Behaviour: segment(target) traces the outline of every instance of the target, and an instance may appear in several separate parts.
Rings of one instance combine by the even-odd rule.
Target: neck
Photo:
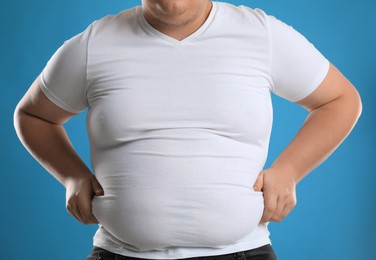
[[[210,0],[194,5],[189,5],[181,7],[154,5],[156,6],[151,7],[147,5],[143,5],[142,8],[143,14],[148,23],[160,32],[178,40],[182,40],[193,33],[201,27],[205,22],[209,15],[212,8],[212,4]]]

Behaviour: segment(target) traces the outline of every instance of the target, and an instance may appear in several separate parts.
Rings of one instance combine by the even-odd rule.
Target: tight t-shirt
[[[91,23],[84,31],[65,41],[48,62],[40,76],[40,86],[48,98],[62,109],[74,113],[80,113],[87,109],[86,127],[89,139],[92,170],[104,190],[104,195],[92,198],[92,211],[100,223],[93,239],[93,244],[118,254],[134,257],[157,259],[173,259],[224,254],[256,248],[271,242],[267,224],[259,224],[264,208],[263,192],[254,192],[252,187],[267,158],[273,115],[271,92],[294,103],[317,89],[327,73],[330,63],[306,38],[292,27],[260,9],[213,1],[211,12],[202,26],[192,34],[180,41],[161,33],[149,24],[143,15],[140,5],[113,15],[108,15]]]

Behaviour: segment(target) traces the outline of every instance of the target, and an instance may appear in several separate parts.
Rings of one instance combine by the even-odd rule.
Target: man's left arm
[[[300,105],[310,112],[296,135],[286,148],[285,148],[268,169],[261,171],[253,187],[257,191],[263,191],[264,197],[264,212],[260,223],[272,221],[279,222],[287,216],[295,206],[297,202],[296,197],[296,185],[300,181],[310,172],[320,164],[339,146],[352,130],[356,123],[362,111],[362,104],[360,96],[357,90],[351,83],[334,65],[330,63],[330,68],[323,82],[309,95],[296,103]]]

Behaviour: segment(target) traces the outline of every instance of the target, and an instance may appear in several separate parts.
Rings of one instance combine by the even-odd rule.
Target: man
[[[94,237],[94,247],[88,259],[127,259],[133,257],[148,259],[224,258],[229,259],[276,259],[269,237],[267,225],[270,221],[281,222],[297,204],[295,189],[298,182],[331,154],[351,131],[361,113],[361,100],[355,88],[319,51],[294,29],[261,10],[219,2],[204,0],[143,0],[142,5],[95,21],[86,30],[67,41],[53,56],[17,106],[14,119],[17,132],[24,145],[35,157],[66,189],[66,205],[68,212],[80,222],[86,224],[98,223],[99,227]],[[272,112],[270,91],[307,109],[310,113],[297,135],[268,169],[263,170],[272,124]],[[87,122],[94,175],[76,154],[62,125],[88,107]]]

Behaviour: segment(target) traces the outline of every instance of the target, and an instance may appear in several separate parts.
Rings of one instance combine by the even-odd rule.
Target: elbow
[[[18,136],[19,136],[20,123],[22,115],[21,117],[21,115],[22,111],[19,104],[18,103],[13,112],[13,126]]]
[[[356,121],[358,120],[362,113],[363,109],[362,99],[358,91],[354,88],[354,89],[353,93],[354,92],[353,96],[355,107]]]
[[[342,120],[347,122],[347,123],[352,126],[350,127],[351,129],[355,126],[359,119],[362,113],[363,108],[362,99],[359,93],[356,88],[352,85],[350,87],[346,88],[346,91],[335,101],[338,105],[337,109],[337,113],[340,113],[342,116]]]
[[[14,109],[13,114],[13,126],[18,137],[21,138],[22,136],[23,130],[24,132],[27,128],[27,125],[25,128],[25,123],[26,125],[27,121],[25,117],[27,115],[20,104],[19,102]]]
[[[346,119],[351,125],[351,129],[355,128],[354,127],[357,123],[362,113],[363,108],[362,99],[359,93],[355,87],[352,87],[344,96],[344,102],[342,106],[342,110],[344,114],[347,114]]]

